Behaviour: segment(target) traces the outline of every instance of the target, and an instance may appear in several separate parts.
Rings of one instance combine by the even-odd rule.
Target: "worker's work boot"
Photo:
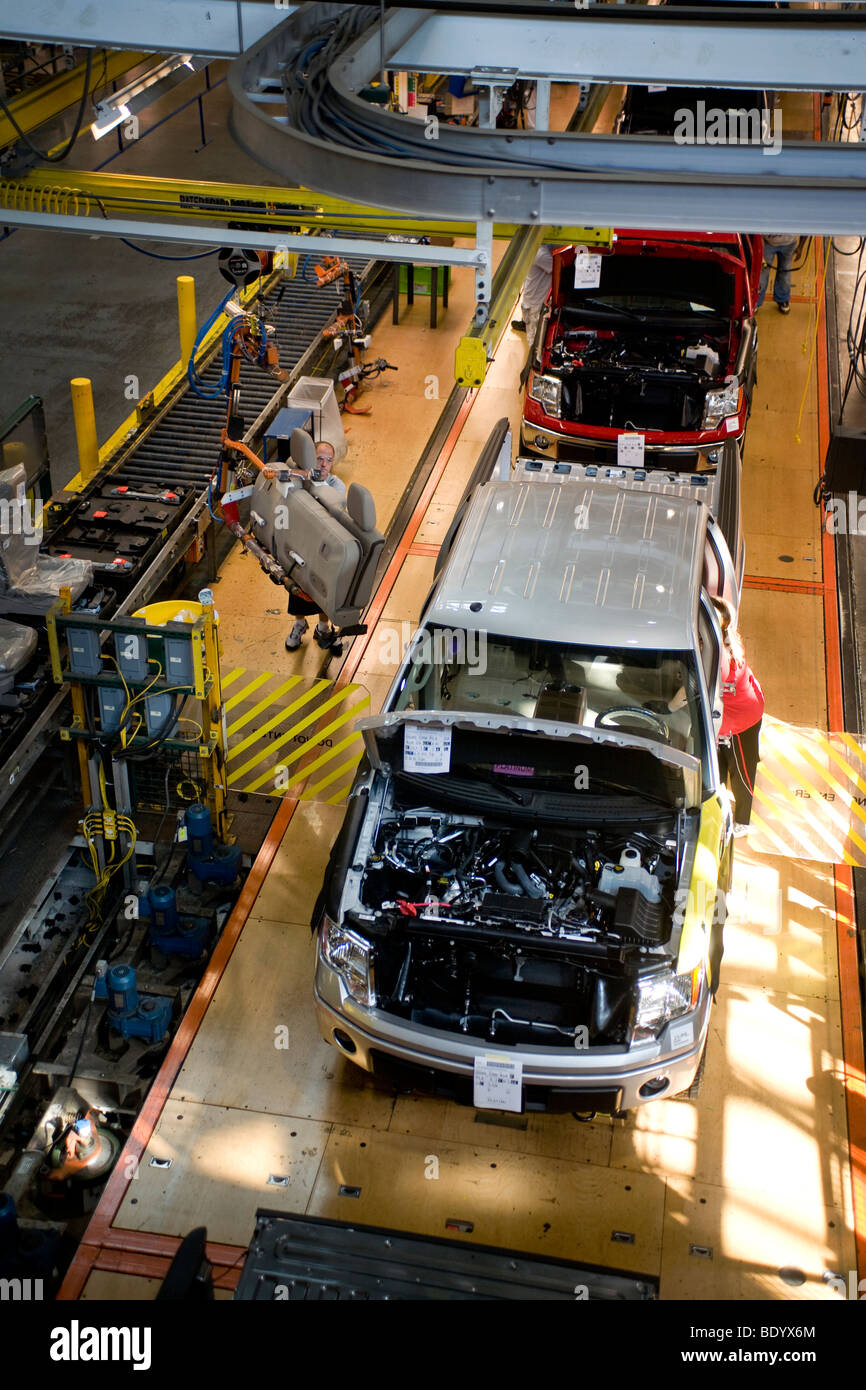
[[[314,632],[314,641],[324,650],[331,648],[336,640],[336,631],[330,623],[320,623],[316,625]]]
[[[285,642],[285,647],[287,651],[295,651],[299,649],[301,645],[302,639],[308,629],[308,624],[305,618],[299,617],[295,622]]]

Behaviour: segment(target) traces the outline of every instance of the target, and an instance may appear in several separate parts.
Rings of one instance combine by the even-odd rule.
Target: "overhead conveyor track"
[[[861,83],[866,57],[866,15],[858,12],[736,11],[750,27],[748,44],[731,14],[704,13],[702,28],[678,20],[680,9],[636,7],[600,7],[519,19],[477,17],[471,32],[477,46],[467,57],[463,17],[432,15],[427,9],[389,9],[381,30],[377,8],[332,4],[305,5],[234,64],[229,72],[235,137],[251,155],[272,170],[345,197],[424,215],[506,220],[533,225],[567,222],[579,207],[582,222],[608,225],[758,231],[768,222],[782,231],[859,233],[866,203],[866,149],[857,145],[831,146],[787,141],[770,153],[762,144],[684,144],[652,138],[436,127],[434,139],[423,122],[377,109],[359,96],[384,66],[430,65],[418,47],[434,20],[442,31],[437,71],[465,70],[469,60],[490,68],[490,43],[497,42],[494,67],[518,76],[549,72],[550,52],[560,54],[555,75],[572,80],[686,84],[701,80],[719,86],[853,90]]]

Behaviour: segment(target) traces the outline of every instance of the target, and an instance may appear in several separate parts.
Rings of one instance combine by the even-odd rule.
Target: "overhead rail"
[[[0,31],[9,39],[116,48],[140,47],[149,51],[189,52],[212,57],[235,57],[274,26],[294,7],[279,0],[200,0],[123,0],[112,0],[111,5],[97,5],[85,0],[69,0],[59,5],[56,0],[0,0]]]
[[[425,216],[552,225],[579,218],[583,223],[632,227],[760,231],[768,226],[799,233],[860,234],[866,206],[866,147],[782,141],[778,147],[765,143],[685,144],[658,138],[468,128],[429,123],[374,107],[358,95],[370,81],[408,55],[421,62],[420,37],[434,18],[452,39],[437,50],[437,71],[449,71],[467,64],[462,16],[432,14],[425,9],[389,9],[381,25],[379,7],[323,3],[304,6],[233,64],[228,75],[233,99],[232,130],[245,151],[281,177],[357,201]],[[552,43],[560,55],[554,72],[574,82],[592,80],[697,85],[856,90],[866,69],[866,12],[761,11],[747,31],[704,10],[702,25],[675,22],[681,10],[667,10],[666,22],[653,30],[660,7],[614,16],[618,6],[579,10],[517,19],[480,13],[474,20],[471,62],[513,78],[546,72]],[[783,59],[795,34],[797,55]]]
[[[166,178],[69,169],[65,165],[61,168],[37,167],[23,175],[0,180],[0,206],[4,222],[13,223],[8,214],[16,210],[42,213],[57,212],[139,219],[153,217],[178,222],[189,228],[189,241],[195,241],[197,223],[224,223],[228,230],[278,230],[280,226],[331,229],[349,229],[356,233],[474,237],[476,225],[470,221],[406,215],[322,194],[303,188]],[[544,229],[543,239],[552,242],[608,243],[609,234],[605,228],[590,228],[571,222]],[[493,239],[511,239],[517,230],[516,222],[495,222]]]

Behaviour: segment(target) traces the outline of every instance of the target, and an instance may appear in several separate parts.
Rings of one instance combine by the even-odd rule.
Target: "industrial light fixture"
[[[207,59],[194,58],[192,54],[176,54],[156,61],[130,83],[95,105],[96,117],[91,126],[92,137],[97,140],[119,125],[136,111],[149,105],[160,93],[153,90],[177,73],[174,85],[187,74],[178,72],[182,67],[194,72],[207,63]]]
[[[118,105],[103,102],[96,105],[96,118],[90,127],[94,139],[98,140],[125,120],[131,115],[130,108],[124,104]]]

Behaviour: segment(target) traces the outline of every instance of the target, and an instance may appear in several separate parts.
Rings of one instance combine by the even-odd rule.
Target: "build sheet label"
[[[492,1109],[522,1113],[522,1065],[520,1061],[493,1054],[485,1054],[474,1058],[474,1105],[479,1108]]]
[[[450,767],[452,728],[434,729],[407,724],[404,731],[404,740],[403,763],[404,771],[428,774],[448,772]]]

